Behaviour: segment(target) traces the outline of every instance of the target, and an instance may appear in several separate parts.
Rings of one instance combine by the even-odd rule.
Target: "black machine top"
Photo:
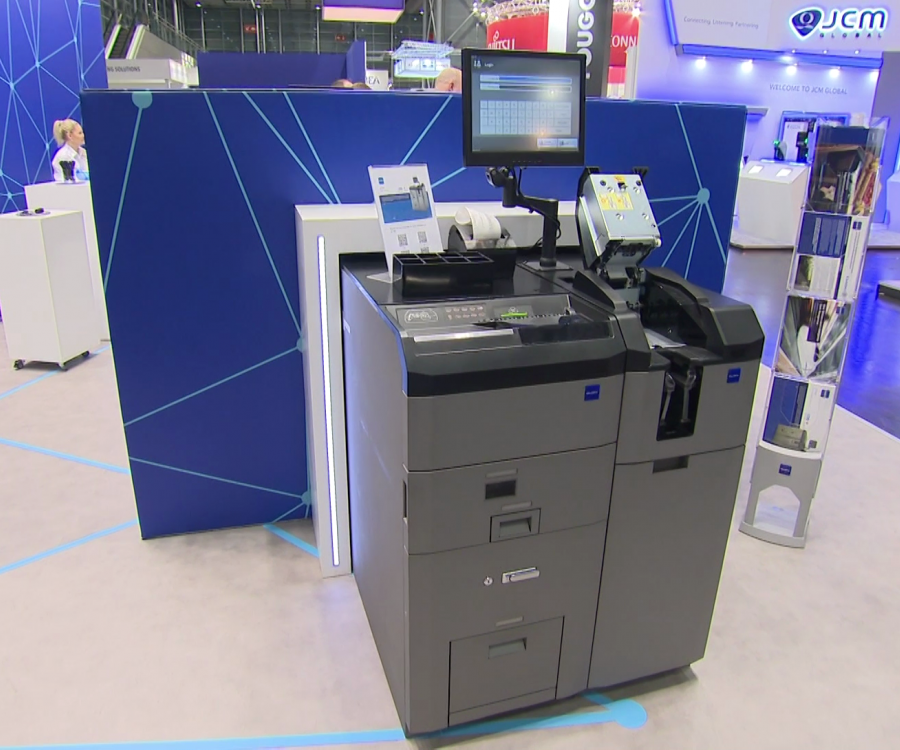
[[[429,396],[599,378],[624,373],[627,350],[614,317],[582,296],[568,293],[550,280],[518,267],[511,278],[495,281],[492,285],[453,295],[404,297],[401,286],[373,278],[386,270],[382,257],[352,256],[341,261],[345,274],[366,293],[395,331],[404,362],[405,374],[404,390],[408,396]]]

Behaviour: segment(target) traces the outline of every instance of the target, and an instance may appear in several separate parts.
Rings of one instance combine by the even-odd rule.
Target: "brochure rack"
[[[771,380],[763,431],[754,462],[749,500],[740,531],[759,539],[782,546],[805,547],[810,513],[817,488],[846,351],[868,243],[871,211],[877,197],[880,160],[884,129],[818,125],[805,207],[801,220],[787,285],[788,293]],[[761,494],[775,486],[789,490],[799,502],[793,521],[783,508],[760,508]]]

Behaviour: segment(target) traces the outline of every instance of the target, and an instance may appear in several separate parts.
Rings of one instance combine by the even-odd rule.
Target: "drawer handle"
[[[508,642],[489,646],[488,655],[490,659],[526,651],[526,638],[521,638]]]
[[[665,459],[660,459],[653,462],[653,467],[652,472],[653,474],[688,468],[689,456],[682,456],[678,457]]]
[[[528,580],[537,579],[540,575],[540,571],[535,567],[528,568],[502,573],[502,584],[512,583],[516,583]]]
[[[499,498],[515,496],[517,481],[516,479],[506,479],[508,480],[492,481],[487,482],[485,486],[485,499],[490,500]]]

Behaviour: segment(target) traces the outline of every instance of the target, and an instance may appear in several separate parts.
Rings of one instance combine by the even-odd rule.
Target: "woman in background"
[[[70,119],[55,121],[53,128],[53,136],[60,147],[53,158],[52,165],[54,180],[60,182],[65,180],[60,162],[70,161],[75,163],[75,169],[85,173],[89,173],[87,155],[84,147],[85,137],[82,127],[77,121]]]

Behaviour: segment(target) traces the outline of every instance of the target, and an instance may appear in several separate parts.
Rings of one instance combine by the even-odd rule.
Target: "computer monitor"
[[[466,166],[579,166],[585,163],[585,57],[580,54],[464,49],[462,53],[464,162]]]

